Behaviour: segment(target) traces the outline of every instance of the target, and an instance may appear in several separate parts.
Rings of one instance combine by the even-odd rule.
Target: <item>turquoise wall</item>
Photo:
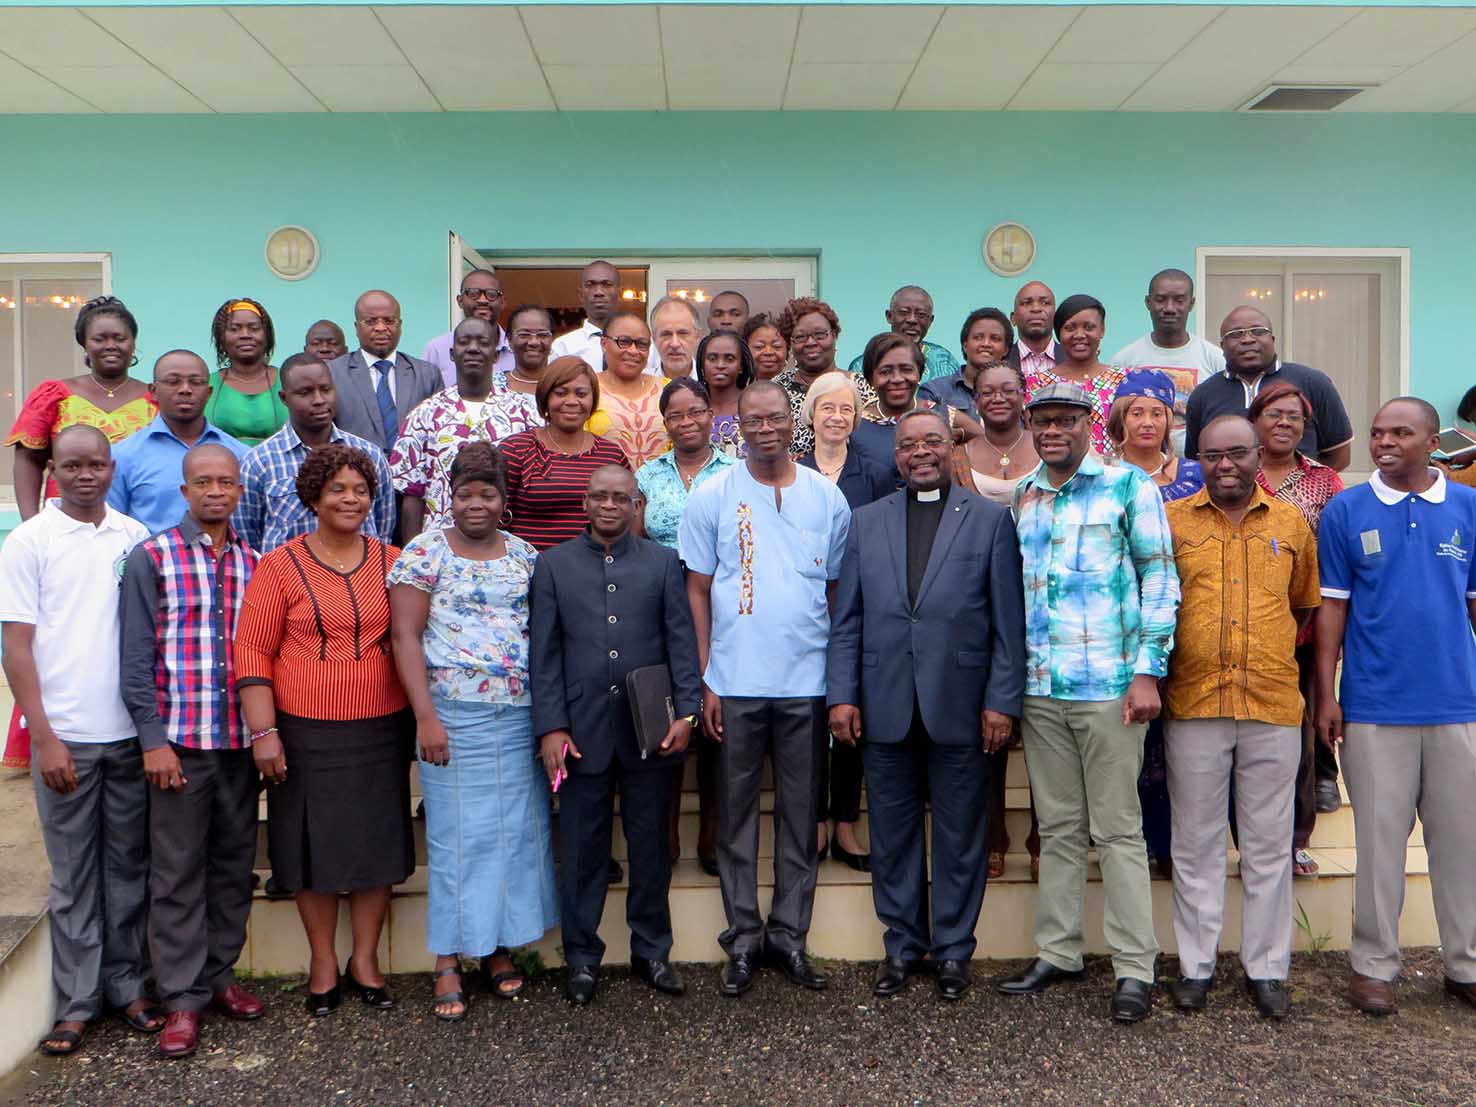
[[[1476,173],[1476,120],[1469,116],[966,113],[749,113],[0,117],[7,203],[0,210],[0,252],[106,250],[114,256],[114,288],[139,315],[146,358],[177,344],[206,350],[210,314],[227,295],[252,295],[269,305],[285,352],[320,314],[348,323],[356,293],[379,284],[401,297],[409,350],[445,327],[446,232],[454,228],[476,245],[514,252],[818,252],[821,290],[843,320],[842,353],[849,358],[880,327],[888,293],[900,283],[921,282],[936,296],[938,340],[955,345],[958,321],[973,306],[1007,303],[1019,281],[997,279],[980,261],[979,241],[986,228],[1007,217],[1029,225],[1040,243],[1032,273],[1063,294],[1089,290],[1107,302],[1109,351],[1147,329],[1141,298],[1148,275],[1169,264],[1192,270],[1196,245],[1410,246],[1413,387],[1449,412],[1476,373],[1465,364],[1476,240],[1469,200]],[[262,257],[264,236],[289,221],[310,227],[323,247],[322,265],[308,280],[287,284],[269,275]]]

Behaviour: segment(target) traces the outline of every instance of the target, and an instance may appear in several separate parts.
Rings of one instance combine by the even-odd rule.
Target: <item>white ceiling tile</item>
[[[1379,85],[1392,79],[1405,70],[1406,66],[1357,64],[1327,65],[1309,65],[1299,61],[1277,72],[1273,79],[1276,83],[1333,86],[1342,84],[1355,85]]]
[[[790,110],[827,109],[860,110],[889,110],[894,106],[913,67],[913,63],[817,63],[801,64],[796,61],[791,73],[783,107]]]
[[[233,16],[281,62],[289,67],[310,66],[394,65],[404,63],[404,56],[369,7],[287,6],[283,7],[235,7],[230,9]],[[455,44],[448,44],[448,50],[455,50]]]
[[[1170,58],[1213,20],[1222,9],[1204,6],[1175,6],[1171,7],[1087,7],[1067,29],[1048,55],[1048,61],[1070,63],[1163,62]]]
[[[67,89],[111,114],[152,113],[197,113],[210,111],[208,107],[158,70],[150,66],[138,63],[127,67],[56,66],[45,69],[45,75]]]
[[[944,10],[938,6],[906,5],[902,6],[876,6],[808,7],[803,10],[795,51],[795,62],[862,63],[916,61]]]
[[[26,65],[38,68],[63,62],[73,66],[96,67],[137,64],[139,59],[105,30],[73,8],[0,8],[0,50]]]
[[[1231,111],[1266,86],[1276,72],[1353,16],[1352,10],[1332,8],[1259,8],[1226,10],[1161,67],[1122,106],[1122,110],[1158,111],[1164,110]]]
[[[666,94],[662,67],[657,64],[631,64],[609,65],[587,64],[583,65],[545,65],[544,70],[560,110],[663,110],[666,106]]]
[[[411,63],[422,72],[441,66],[469,69],[482,68],[488,70],[522,64],[536,71],[537,61],[516,9],[507,7],[437,5],[420,7],[378,7],[374,12]],[[456,49],[455,44],[466,45],[468,49]]]
[[[771,65],[780,61],[787,67],[802,10],[798,6],[750,7],[712,7],[665,5],[659,9],[662,46],[668,66],[695,66],[700,61],[726,65],[730,57],[737,64]]]
[[[996,8],[950,7],[944,14],[897,105],[904,110],[996,110],[1004,105],[1046,55],[1052,44],[1078,14],[1079,8],[1028,8],[1015,6]]]
[[[778,110],[782,105],[788,68],[787,59],[767,59],[754,63],[739,59],[729,60],[720,55],[702,64],[674,65],[669,61],[665,72],[671,110]]]
[[[91,113],[97,111],[93,106],[10,58],[0,54],[0,114]]]
[[[449,111],[536,110],[554,110],[556,106],[550,94],[542,72],[537,66],[531,66],[531,72],[524,73],[520,65],[515,72],[502,66],[491,69],[467,66],[465,58],[452,57],[446,65],[420,70],[422,77],[440,104]]]
[[[920,65],[907,83],[897,104],[899,111],[992,111],[1002,109],[1019,88],[1021,80],[1000,81],[997,74],[989,73],[983,79],[968,70]]]
[[[1411,65],[1423,60],[1463,35],[1476,29],[1476,10],[1408,8],[1366,9],[1309,50],[1297,62],[1313,65],[1360,64],[1381,65]]]
[[[1476,94],[1476,35],[1469,35],[1434,55],[1426,61],[1411,67],[1379,87],[1365,91],[1337,110],[1360,112],[1385,111],[1447,111],[1464,103]]]
[[[552,5],[548,6],[526,6],[519,9],[539,60],[545,66],[578,66],[593,65],[603,68],[618,68],[660,64],[660,35],[655,7],[631,5],[619,6]]]
[[[437,111],[440,107],[414,69],[402,61],[398,64],[360,65],[296,65],[291,67],[293,73],[331,110],[338,112]]]
[[[1115,110],[1121,102],[1145,80],[1150,71],[1141,63],[1059,63],[1047,62],[1038,67],[1008,104],[1009,110],[1053,110],[1106,111]]]

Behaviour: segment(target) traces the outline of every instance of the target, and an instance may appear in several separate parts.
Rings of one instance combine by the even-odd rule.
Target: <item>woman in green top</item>
[[[277,368],[270,364],[275,336],[272,322],[263,305],[251,299],[228,300],[215,314],[212,324],[212,339],[220,371],[211,376],[212,392],[204,411],[209,423],[248,446],[255,446],[285,425],[289,414],[277,387]]]

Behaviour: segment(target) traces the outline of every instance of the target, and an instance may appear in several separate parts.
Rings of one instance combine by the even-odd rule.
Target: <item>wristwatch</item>
[[[683,717],[678,721],[684,721],[695,730],[699,726],[699,716],[696,714],[690,714]]]

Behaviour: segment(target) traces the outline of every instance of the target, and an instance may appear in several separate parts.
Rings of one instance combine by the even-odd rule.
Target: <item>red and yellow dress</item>
[[[99,428],[114,444],[151,424],[158,410],[151,396],[146,395],[127,402],[111,412],[103,410],[75,391],[64,380],[49,380],[38,385],[26,399],[5,442],[6,446],[21,446],[38,450],[48,449],[54,436],[69,426],[81,424]],[[30,738],[17,709],[13,711],[1,764],[7,767],[26,768],[30,762]],[[48,476],[42,500],[57,495],[54,483]]]

